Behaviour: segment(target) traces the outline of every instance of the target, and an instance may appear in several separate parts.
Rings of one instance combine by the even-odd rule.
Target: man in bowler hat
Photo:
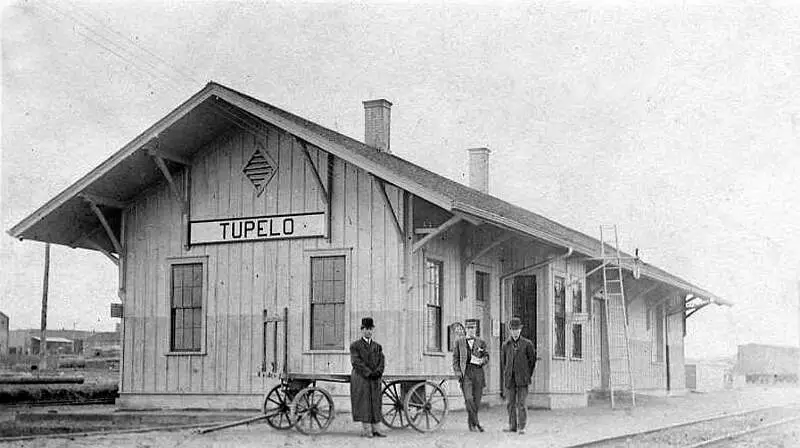
[[[528,339],[521,336],[522,324],[520,318],[513,316],[509,323],[510,336],[503,344],[501,348],[501,364],[503,368],[503,377],[507,407],[509,426],[503,431],[508,432],[517,432],[521,435],[525,433],[526,419],[526,400],[529,386],[534,371],[536,360],[536,352],[533,343]]]
[[[459,380],[464,398],[468,416],[468,427],[470,431],[485,432],[478,419],[478,412],[485,383],[484,366],[489,362],[489,355],[485,341],[475,336],[476,330],[474,325],[467,325],[466,330],[466,337],[460,337],[456,341],[452,356],[453,369]]]
[[[377,426],[381,419],[381,379],[385,365],[385,360],[381,345],[372,340],[374,325],[372,317],[364,317],[361,322],[362,337],[352,343],[350,347],[352,370],[350,385],[350,394],[353,420],[362,422],[362,437],[386,437],[378,431]]]

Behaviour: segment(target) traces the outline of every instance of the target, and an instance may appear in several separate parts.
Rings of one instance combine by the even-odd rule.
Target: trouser
[[[511,430],[520,430],[525,428],[526,424],[526,400],[528,392],[528,386],[516,386],[512,380],[506,387],[507,406],[509,426]]]
[[[483,369],[484,368],[468,364],[461,383],[461,387],[463,394],[468,417],[468,426],[471,427],[480,424],[478,417],[478,411],[480,406],[485,380]]]

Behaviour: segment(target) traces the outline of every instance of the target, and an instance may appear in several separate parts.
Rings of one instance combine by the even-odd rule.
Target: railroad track
[[[639,447],[675,447],[694,448],[726,446],[732,441],[738,438],[746,437],[756,432],[791,424],[800,424],[800,406],[776,406],[763,408],[726,415],[715,416],[684,423],[582,443],[567,448]]]
[[[0,404],[0,408],[12,408],[31,407],[54,406],[94,405],[103,404],[114,404],[116,399],[115,397],[109,397],[107,398],[88,399],[76,400],[51,400],[29,401],[25,401],[21,402]]]

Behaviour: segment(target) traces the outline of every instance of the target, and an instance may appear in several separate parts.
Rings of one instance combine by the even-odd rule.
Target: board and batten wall
[[[125,298],[123,371],[120,406],[199,404],[205,406],[258,405],[257,397],[277,381],[260,374],[264,353],[263,313],[279,314],[288,306],[289,372],[350,373],[349,343],[360,336],[360,319],[372,315],[377,323],[376,337],[387,353],[386,373],[421,373],[420,369],[440,370],[445,365],[438,359],[426,357],[422,364],[421,294],[406,295],[408,287],[402,283],[404,246],[374,179],[369,173],[339,159],[334,159],[330,237],[197,245],[185,251],[182,243],[186,230],[181,221],[181,209],[165,182],[143,192],[125,212],[124,259]],[[239,130],[228,131],[198,151],[191,162],[190,210],[192,220],[227,218],[326,211],[326,205],[299,143],[291,135],[269,126],[258,136]],[[347,264],[344,350],[333,352],[309,351],[309,259],[310,255],[346,254]],[[170,313],[170,262],[185,257],[204,260],[204,354],[186,355],[169,353]],[[241,171],[259,144],[263,146],[277,164],[277,171],[260,196]],[[402,190],[387,184],[387,195],[401,222],[405,222]],[[327,154],[309,145],[308,151],[324,182],[328,177]],[[283,357],[283,328],[279,326],[278,359],[272,359],[272,334],[267,334],[267,366],[276,361],[279,371]],[[178,185],[183,184],[181,174],[176,173]]]

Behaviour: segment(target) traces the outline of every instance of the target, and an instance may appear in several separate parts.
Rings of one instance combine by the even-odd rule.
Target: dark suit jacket
[[[512,383],[512,377],[515,386],[525,386],[529,385],[534,371],[536,360],[536,351],[532,342],[521,336],[518,341],[516,351],[514,348],[514,343],[513,339],[509,337],[503,344],[501,348],[501,364],[503,368],[503,373],[504,387],[509,387]]]
[[[452,360],[453,370],[456,375],[460,377],[466,372],[466,368],[469,358],[468,354],[469,348],[466,338],[458,338],[455,344],[452,355]],[[476,337],[473,343],[472,355],[483,359],[483,363],[481,367],[486,366],[489,360],[489,354],[487,348],[486,342]]]

